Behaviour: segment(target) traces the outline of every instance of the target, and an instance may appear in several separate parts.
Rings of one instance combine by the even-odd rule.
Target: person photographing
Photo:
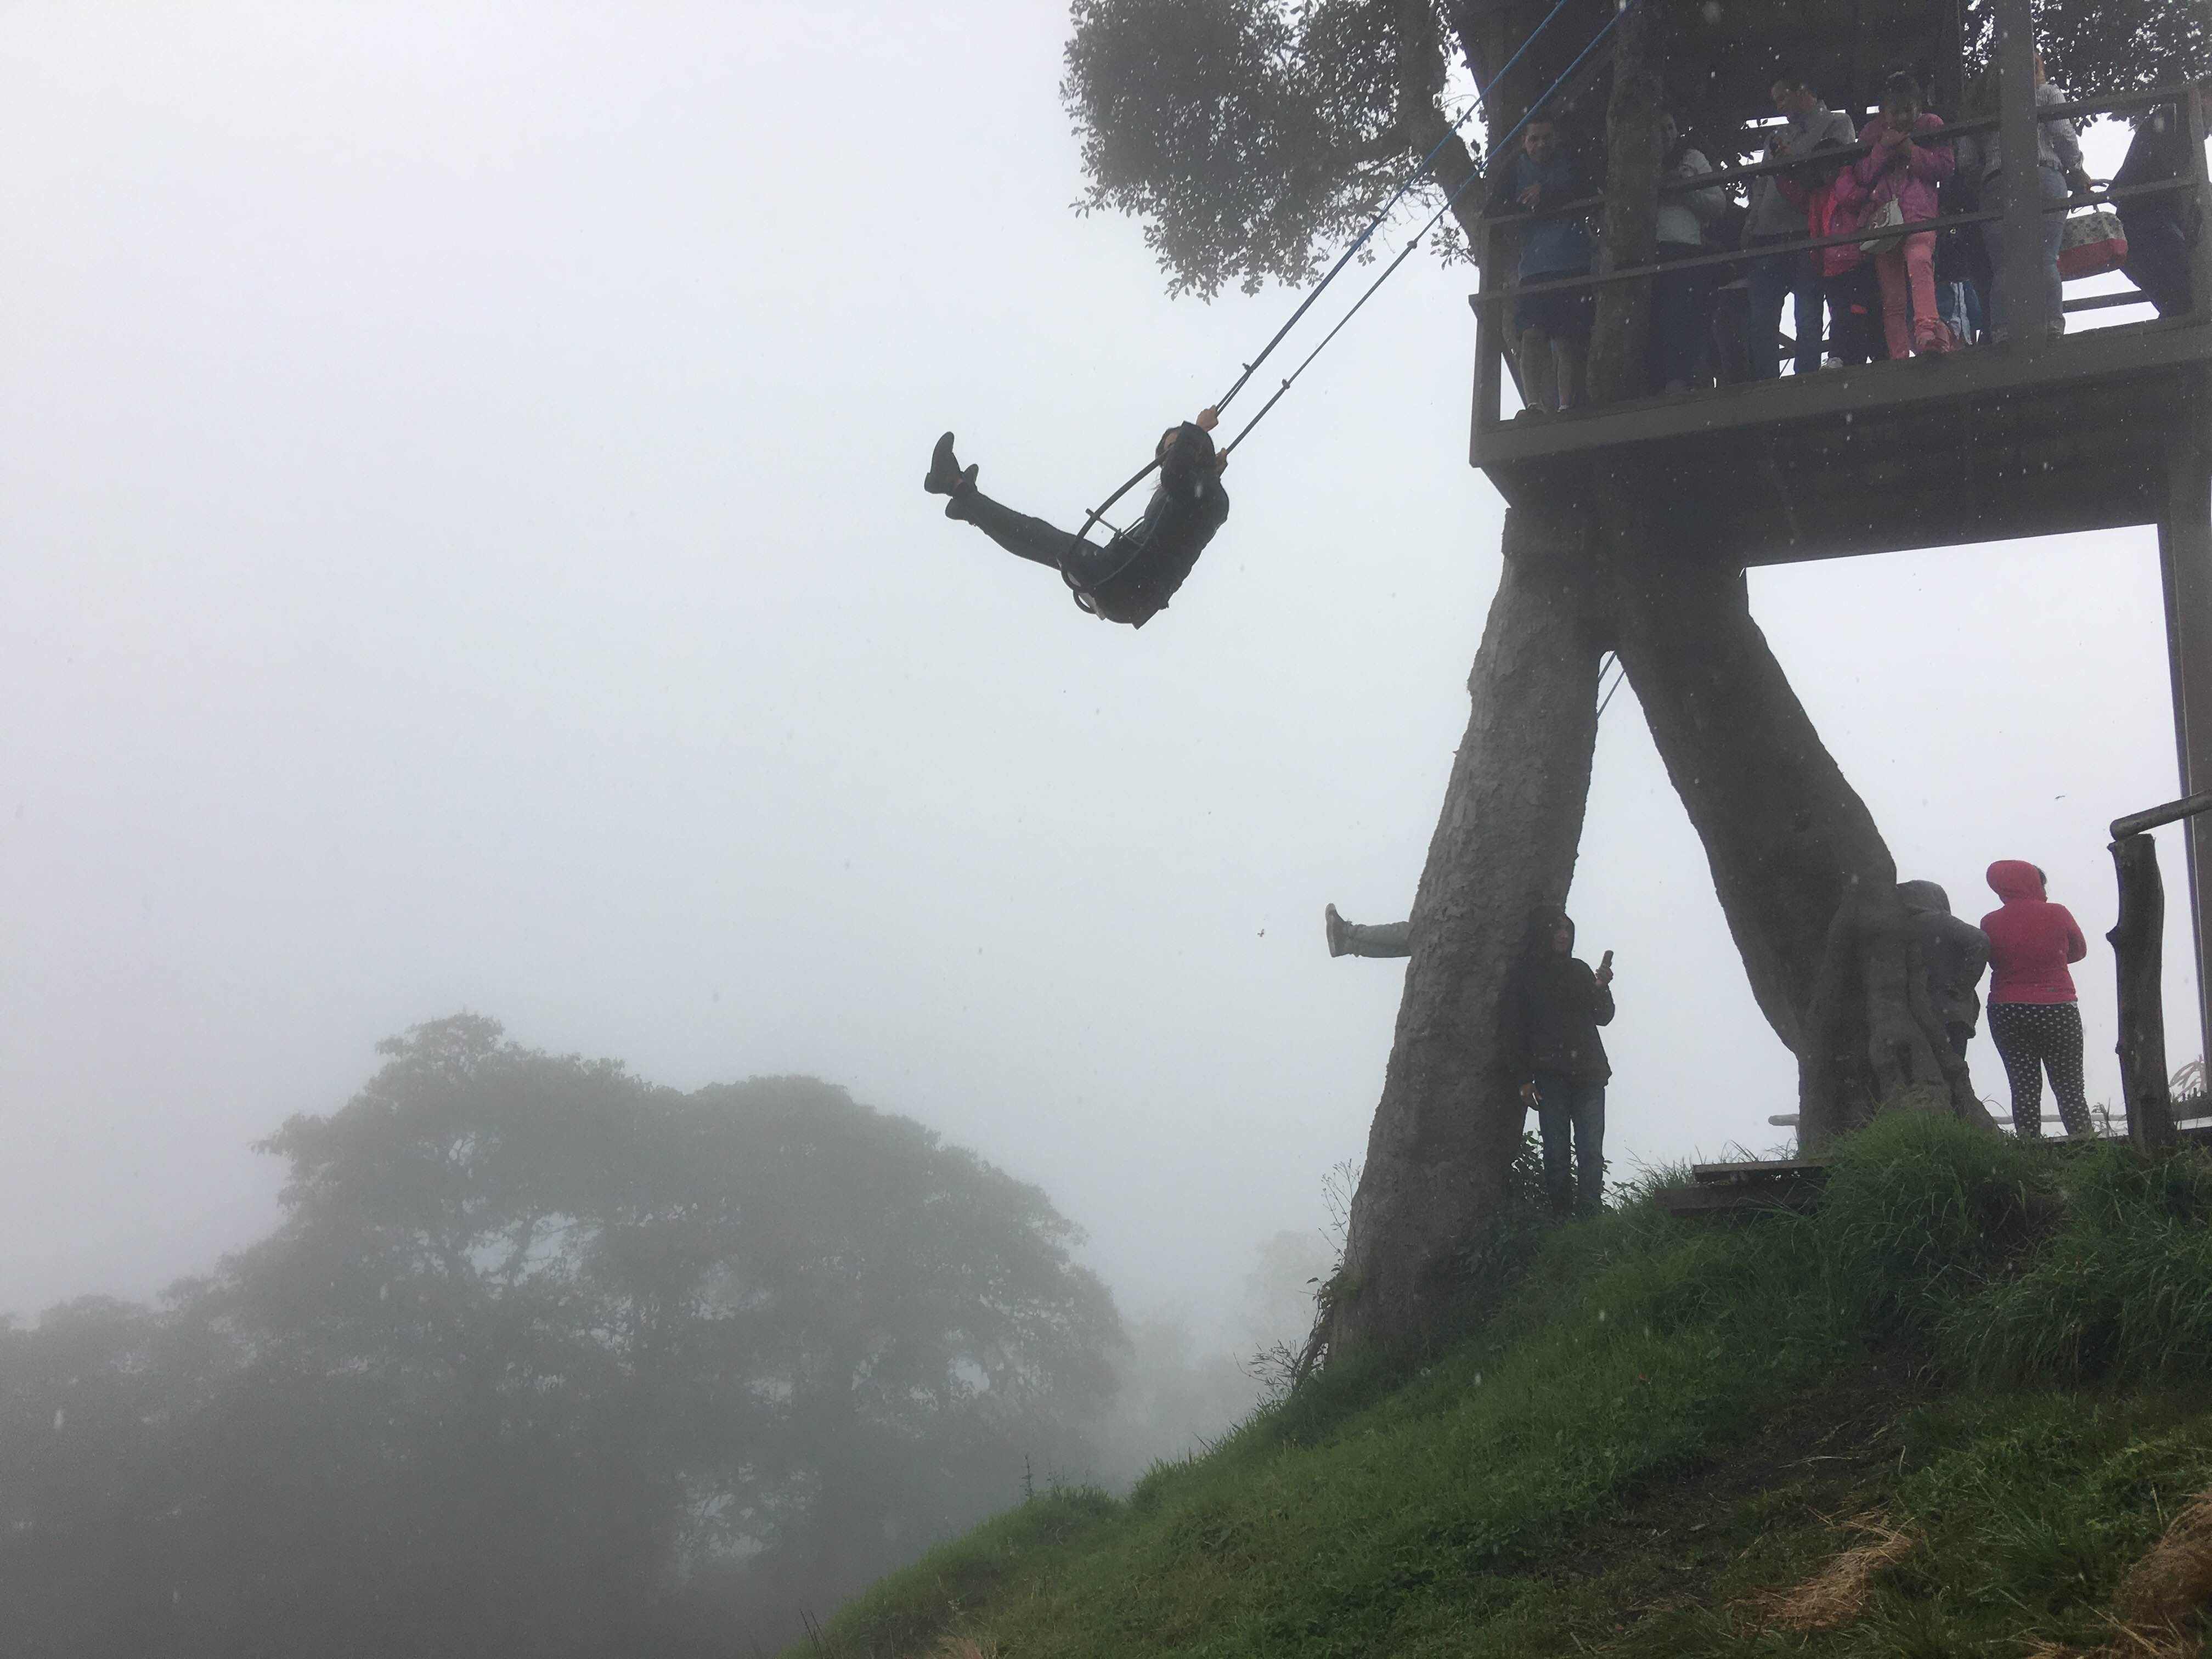
[[[1614,1018],[1613,951],[1606,951],[1595,969],[1573,955],[1576,926],[1562,909],[1545,906],[1533,914],[1520,960],[1509,983],[1504,1019],[1507,1065],[1519,1082],[1522,1102],[1537,1111],[1547,1196],[1554,1216],[1593,1216],[1602,1205],[1605,1094],[1611,1067],[1597,1030]]]

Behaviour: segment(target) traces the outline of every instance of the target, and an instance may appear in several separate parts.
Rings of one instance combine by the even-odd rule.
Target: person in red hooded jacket
[[[2047,1069],[2069,1137],[2086,1137],[2093,1133],[2083,1081],[2083,1030],[2069,966],[2085,958],[2088,948],[2082,931],[2065,907],[2048,901],[2044,871],[2026,860],[2001,860],[1989,866],[1987,881],[2003,903],[1982,919],[1992,974],[1987,1007],[1990,1033],[2008,1071],[2015,1135],[2026,1139],[2041,1135],[2043,1074]]]

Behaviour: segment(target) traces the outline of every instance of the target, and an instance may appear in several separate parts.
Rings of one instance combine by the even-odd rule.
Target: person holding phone
[[[1504,1023],[1507,1067],[1518,1082],[1523,1104],[1537,1110],[1547,1195],[1554,1215],[1588,1217],[1602,1206],[1605,1094],[1611,1067],[1597,1030],[1614,1018],[1613,952],[1607,950],[1595,970],[1573,955],[1576,926],[1561,908],[1544,906],[1532,915],[1522,955],[1508,987]]]

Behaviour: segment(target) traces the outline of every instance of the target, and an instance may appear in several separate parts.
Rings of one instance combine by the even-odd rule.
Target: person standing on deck
[[[1522,393],[1527,409],[1546,412],[1571,409],[1581,401],[1583,370],[1594,316],[1594,290],[1583,288],[1522,296],[1513,303],[1510,331],[1516,350]],[[1547,115],[1531,115],[1523,127],[1521,150],[1504,166],[1486,210],[1492,216],[1537,213],[1598,194],[1589,173],[1563,149],[1558,124]],[[1585,216],[1538,217],[1522,230],[1517,271],[1519,283],[1527,284],[1589,274],[1593,248]]]
[[[1746,341],[1752,379],[1776,378],[1779,373],[1779,323],[1784,299],[1795,298],[1794,361],[1796,374],[1810,374],[1820,368],[1822,337],[1820,254],[1770,255],[1750,267]],[[1774,79],[1770,94],[1785,124],[1772,130],[1760,161],[1769,163],[1802,159],[1824,143],[1850,147],[1856,137],[1849,114],[1829,109],[1800,76],[1783,73]],[[1747,249],[1802,240],[1808,234],[1803,206],[1779,187],[1780,174],[1765,174],[1753,180],[1743,246]]]

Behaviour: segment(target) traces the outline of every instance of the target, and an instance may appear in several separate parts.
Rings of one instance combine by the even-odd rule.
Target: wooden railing
[[[2000,247],[2008,315],[1991,321],[2013,338],[2036,340],[2063,319],[2046,317],[2042,227],[2045,216],[2168,192],[2207,190],[2204,111],[2186,83],[2039,107],[2033,103],[2032,78],[2007,77],[2002,83],[2000,113],[1947,124],[1941,135],[1947,140],[1996,130],[2005,155],[2030,150],[2039,122],[2129,112],[2172,105],[2189,127],[2193,167],[2176,179],[2074,194],[2046,204],[2039,196],[2036,167],[2006,167],[1993,177],[1996,204],[1904,225],[1899,234],[2003,222],[2009,228]],[[1526,295],[1612,288],[1670,274],[1804,254],[1864,239],[1865,231],[1703,253],[1693,258],[1519,283],[1505,280],[1510,230],[1541,221],[1588,216],[1604,207],[1605,197],[1594,196],[1538,210],[1487,216],[1478,227],[1482,290],[1472,297],[1478,320],[1477,423],[1487,428],[1498,426],[1510,345],[1503,308]],[[1659,182],[1660,195],[1673,195],[1762,178],[1805,167],[1804,158],[1753,163]],[[2212,226],[2205,228],[2193,252],[2191,321],[2212,320]],[[2143,295],[2132,291],[2062,301],[2064,313],[2142,302]],[[1845,161],[1871,152],[1872,145],[1855,144],[1820,151],[1822,161]]]

